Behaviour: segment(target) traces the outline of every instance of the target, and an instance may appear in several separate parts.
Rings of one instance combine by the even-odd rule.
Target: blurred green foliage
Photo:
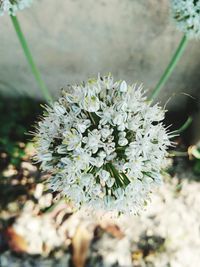
[[[194,173],[198,175],[200,175],[200,160],[196,159],[198,160],[195,160],[194,169]]]
[[[193,168],[194,172],[196,175],[200,175],[200,148],[198,147],[193,155],[195,157],[194,162],[194,167]]]
[[[11,98],[3,96],[0,96],[0,149],[1,160],[0,167],[1,170],[5,169],[7,164],[12,164],[17,167],[20,163],[25,154],[24,150],[26,145],[31,139],[29,132],[33,130],[33,126],[36,119],[41,112],[41,108],[39,102],[27,97],[21,97]]]

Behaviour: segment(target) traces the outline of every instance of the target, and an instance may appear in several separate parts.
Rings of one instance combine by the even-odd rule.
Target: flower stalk
[[[191,124],[193,120],[193,119],[190,115],[188,118],[182,126],[178,129],[174,131],[175,134],[179,134],[183,132],[188,129],[188,128]]]
[[[149,100],[154,100],[158,95],[161,90],[170,77],[174,70],[185,49],[188,42],[188,38],[184,35],[180,42],[178,47],[173,56],[166,69],[160,79],[155,88],[151,94]]]
[[[42,94],[47,102],[52,102],[52,98],[42,78],[41,77],[40,73],[34,61],[29,48],[26,40],[24,36],[18,20],[16,16],[10,15],[13,25],[19,40],[23,50],[26,58],[37,83]]]

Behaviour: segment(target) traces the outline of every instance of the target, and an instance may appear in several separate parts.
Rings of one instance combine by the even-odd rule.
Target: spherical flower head
[[[98,77],[80,85],[69,86],[66,90],[63,90],[61,97],[51,107],[47,106],[42,120],[38,123],[36,133],[34,138],[36,150],[35,160],[41,163],[41,168],[50,174],[48,182],[50,188],[61,193],[78,208],[83,205],[93,209],[95,208],[123,213],[136,213],[145,206],[153,187],[161,182],[161,171],[167,155],[167,149],[171,144],[166,128],[162,123],[165,113],[158,105],[151,106],[151,102],[147,101],[141,86],[129,85],[124,81],[114,81],[112,75],[104,77]]]
[[[28,7],[32,4],[33,0],[0,0],[0,15],[5,15],[3,14],[8,13],[10,15],[15,15],[15,14],[18,10],[22,10],[27,7]]]
[[[192,38],[200,38],[200,0],[171,0],[171,10],[172,16],[176,23],[179,30],[183,32],[187,37]]]

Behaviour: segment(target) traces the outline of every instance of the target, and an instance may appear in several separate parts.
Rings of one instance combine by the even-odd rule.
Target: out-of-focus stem
[[[160,79],[155,88],[151,94],[149,98],[149,100],[154,100],[158,95],[161,90],[171,75],[177,64],[184,51],[188,41],[187,37],[184,35],[180,42],[180,43],[177,49],[167,67]]]
[[[11,19],[17,35],[23,50],[27,60],[30,66],[32,72],[37,82],[42,94],[46,100],[48,102],[52,102],[52,98],[43,80],[42,79],[39,71],[35,64],[29,48],[26,40],[24,36],[18,20],[16,16],[10,15]]]
[[[190,115],[188,118],[182,126],[178,129],[174,131],[175,134],[179,134],[185,131],[191,124],[193,120],[193,119]]]

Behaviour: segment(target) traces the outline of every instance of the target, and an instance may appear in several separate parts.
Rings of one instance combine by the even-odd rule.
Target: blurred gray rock
[[[66,267],[70,266],[70,255],[67,253],[64,254],[61,259],[49,258],[43,258],[39,256],[35,257],[31,257],[28,255],[24,255],[18,256],[20,255],[14,255],[9,251],[7,251],[0,256],[0,266],[3,267]]]
[[[112,72],[116,79],[124,79],[130,82],[143,82],[146,89],[151,89],[155,86],[176,48],[182,36],[177,30],[169,15],[169,0],[143,0],[139,1],[129,0],[112,0],[108,1],[104,0],[95,1],[91,0],[56,0],[35,0],[31,8],[18,13],[18,16],[32,52],[47,84],[53,94],[57,96],[60,88],[70,83],[79,82],[95,76],[99,73],[104,74]],[[1,38],[0,47],[0,90],[7,93],[24,92],[35,97],[41,97],[18,42],[9,17],[4,15],[0,20],[0,34]],[[182,93],[187,93],[195,96],[200,86],[199,80],[200,50],[198,41],[191,40],[176,70],[160,96],[164,104],[172,96],[167,107],[179,109],[186,105],[188,97]]]

